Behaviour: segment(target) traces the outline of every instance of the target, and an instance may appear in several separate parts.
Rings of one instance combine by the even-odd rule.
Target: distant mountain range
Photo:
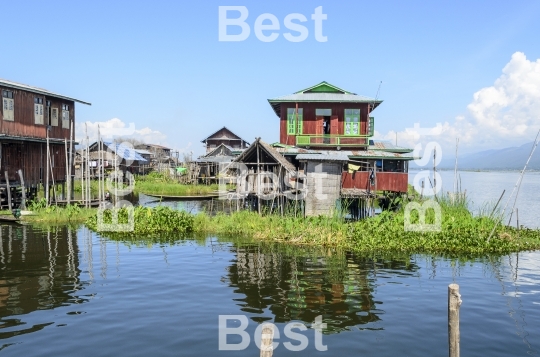
[[[512,147],[501,149],[483,151],[471,154],[467,154],[462,156],[458,154],[458,169],[465,170],[522,170],[529,156],[534,143],[530,142],[518,147]],[[540,170],[540,144],[536,149],[529,163],[527,169],[536,170]],[[453,153],[443,158],[437,168],[446,169],[454,169],[455,157]],[[413,163],[411,163],[411,168],[418,167]]]

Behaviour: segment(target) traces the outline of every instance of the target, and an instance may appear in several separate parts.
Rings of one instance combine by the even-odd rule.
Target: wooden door
[[[322,116],[316,116],[315,131],[315,135],[322,135],[323,133],[323,125],[324,117]]]
[[[338,117],[337,115],[333,115],[331,116],[330,125],[330,134],[333,135],[337,135],[339,134]]]

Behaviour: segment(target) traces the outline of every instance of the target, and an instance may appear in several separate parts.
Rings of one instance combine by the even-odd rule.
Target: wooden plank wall
[[[0,180],[5,182],[4,173],[7,169],[10,181],[19,181],[18,170],[22,168],[23,176],[26,185],[36,185],[41,182],[45,183],[46,159],[46,144],[38,143],[25,142],[23,143],[1,143]],[[64,145],[50,144],[53,177],[49,178],[50,185],[54,176],[54,182],[63,182],[66,178],[66,173],[65,150]]]
[[[366,189],[382,191],[407,192],[408,174],[406,173],[382,172],[376,172],[376,186],[369,186],[369,178],[370,172],[356,172],[352,174],[347,172],[342,172],[342,188],[349,188]]]
[[[69,139],[70,129],[62,129],[62,105],[65,104],[69,105],[70,119],[74,121],[75,115],[75,106],[73,101],[66,100],[50,97],[21,90],[0,86],[0,95],[2,90],[12,91],[14,95],[14,121],[9,121],[3,120],[3,105],[0,105],[0,133],[8,135],[36,138],[46,138],[46,130],[49,117],[46,102],[51,100],[51,108],[58,108],[58,126],[53,126],[49,132],[49,138]],[[35,124],[34,107],[34,98],[43,98],[44,120],[44,124]]]
[[[344,135],[344,109],[360,109],[361,113],[361,134],[367,134],[367,123],[369,118],[368,107],[368,103],[298,103],[298,107],[303,109],[303,134],[308,135],[317,135],[317,130],[316,109],[332,109],[332,116],[337,115],[337,124],[338,132],[330,134]],[[280,129],[280,143],[290,145],[295,145],[296,141],[296,135],[287,135],[287,108],[296,108],[296,103],[282,103],[281,106]]]

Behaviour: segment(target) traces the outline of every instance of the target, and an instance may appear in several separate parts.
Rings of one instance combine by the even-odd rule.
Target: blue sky
[[[212,1],[197,2],[177,1],[131,2],[99,1],[0,1],[3,33],[0,78],[36,86],[91,102],[92,106],[77,105],[77,121],[119,125],[134,123],[139,137],[199,155],[203,149],[200,140],[225,125],[250,142],[259,135],[267,142],[278,141],[278,119],[267,102],[268,98],[289,94],[324,80],[343,88],[367,96],[375,96],[379,83],[383,81],[379,97],[385,101],[374,113],[379,139],[394,138],[397,131],[400,144],[414,145],[414,139],[406,129],[419,122],[422,127],[432,127],[441,122],[445,133],[438,139],[448,144],[460,136],[465,151],[508,146],[533,140],[540,125],[540,107],[527,105],[540,98],[540,40],[540,2],[527,0],[511,3],[504,1],[358,1],[347,3],[332,1]],[[244,42],[218,42],[218,6],[247,6],[252,35]],[[268,43],[260,42],[252,31],[256,16],[270,12],[280,20],[282,29],[278,40]],[[309,37],[303,42],[293,43],[284,39],[283,18],[290,13],[302,13],[308,18]],[[328,42],[316,42],[310,16],[319,5],[328,18],[323,24],[323,33]],[[476,99],[472,96],[483,90]]]

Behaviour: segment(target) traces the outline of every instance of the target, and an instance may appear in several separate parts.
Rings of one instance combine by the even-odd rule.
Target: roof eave
[[[45,90],[41,90],[36,88],[28,88],[27,86],[19,85],[15,84],[17,83],[12,83],[1,81],[0,85],[10,88],[21,90],[50,97],[62,99],[76,102],[82,104],[89,105],[90,107],[92,103],[81,100],[74,98],[61,95],[51,92]]]

